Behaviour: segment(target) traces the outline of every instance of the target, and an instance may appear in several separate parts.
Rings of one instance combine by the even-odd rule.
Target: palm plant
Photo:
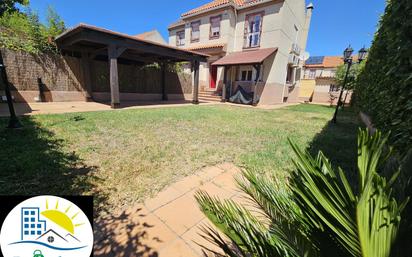
[[[273,177],[260,176],[250,171],[243,171],[241,178],[237,178],[237,182],[242,191],[246,193],[254,206],[253,210],[231,200],[221,200],[202,191],[197,192],[196,197],[201,209],[221,233],[209,227],[203,227],[203,237],[217,245],[229,256],[349,256],[382,257],[401,255],[401,251],[393,251],[401,220],[401,214],[409,199],[404,199],[400,205],[392,191],[392,186],[397,180],[400,171],[393,172],[389,179],[380,174],[384,164],[391,154],[391,149],[386,147],[387,137],[378,132],[371,136],[366,130],[360,130],[358,137],[358,176],[356,184],[351,184],[342,169],[335,170],[321,151],[314,159],[307,151],[301,151],[294,142],[290,142],[297,157],[294,161],[295,170],[291,175],[288,186]]]

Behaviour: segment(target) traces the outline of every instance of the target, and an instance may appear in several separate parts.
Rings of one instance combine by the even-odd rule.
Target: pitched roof
[[[168,29],[171,29],[176,27],[183,26],[185,25],[185,21],[181,20],[179,20],[173,23],[168,26]]]
[[[146,39],[157,32],[156,30],[151,30],[153,31],[149,31],[139,34],[133,36],[139,39]]]
[[[263,1],[261,0],[213,0],[213,1],[191,10],[181,15],[183,17],[195,14],[201,12],[219,7],[232,4],[239,7],[258,2]]]
[[[212,65],[221,66],[226,66],[244,64],[258,64],[263,63],[264,60],[276,52],[278,48],[264,48],[266,49],[262,49],[250,51],[234,52],[230,54],[223,57],[212,64]]]
[[[199,50],[204,49],[219,48],[223,47],[223,48],[227,45],[224,43],[219,43],[215,44],[205,44],[197,45],[187,48],[187,50]]]

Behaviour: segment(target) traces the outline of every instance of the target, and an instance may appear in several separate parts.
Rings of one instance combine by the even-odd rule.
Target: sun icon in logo
[[[46,201],[46,210],[40,213],[42,215],[62,228],[68,232],[72,234],[74,234],[75,230],[75,227],[78,227],[84,225],[84,223],[80,223],[74,224],[73,220],[77,217],[80,212],[80,211],[77,212],[70,217],[69,212],[73,205],[69,205],[65,210],[64,212],[59,210],[59,200],[56,201],[55,208],[53,209],[49,209],[49,202],[47,198]]]

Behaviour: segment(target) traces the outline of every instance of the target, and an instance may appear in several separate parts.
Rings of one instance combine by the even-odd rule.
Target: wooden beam
[[[92,91],[91,72],[91,60],[88,53],[84,52],[82,52],[81,55],[81,68],[84,90],[84,92],[86,96],[87,101],[93,100],[92,99]]]
[[[182,51],[176,49],[172,49],[156,45],[141,41],[134,40],[126,38],[121,38],[118,36],[106,34],[94,31],[83,31],[84,37],[81,37],[86,41],[96,43],[98,44],[115,45],[119,47],[124,47],[128,49],[133,49],[138,51],[145,52],[164,57],[175,58],[180,60],[191,61],[196,61],[194,60],[205,62],[207,61],[207,57],[202,56]]]
[[[193,94],[193,104],[199,104],[198,96],[199,88],[199,61],[195,60],[193,63],[194,77]]]
[[[224,66],[224,77],[222,89],[222,95],[221,102],[226,102],[227,100],[227,95],[226,97],[227,89],[227,80],[228,74],[230,67],[226,66]]]
[[[161,64],[161,79],[162,95],[162,99],[163,101],[167,101],[168,99],[166,91],[166,64],[167,63],[163,62]]]
[[[118,49],[116,49],[116,47],[112,45],[113,46],[109,46],[108,51],[110,70],[110,80],[111,100],[111,107],[114,108],[118,108],[120,105],[120,95],[118,77],[118,67],[117,58],[121,53],[119,55]]]

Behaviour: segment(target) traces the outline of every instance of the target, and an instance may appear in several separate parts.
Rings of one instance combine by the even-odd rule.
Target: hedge
[[[397,150],[401,153],[405,153],[412,148],[412,0],[388,0],[385,12],[381,19],[379,28],[376,34],[370,50],[367,62],[363,70],[359,75],[355,87],[356,101],[361,110],[370,115],[375,126],[384,131],[391,131],[391,140]]]

